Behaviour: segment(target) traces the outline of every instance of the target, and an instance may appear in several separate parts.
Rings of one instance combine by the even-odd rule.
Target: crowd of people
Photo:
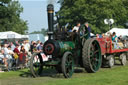
[[[100,35],[101,34],[96,34],[96,38],[101,38],[110,37],[112,41],[113,49],[119,49],[126,48],[127,47],[127,43],[126,39],[124,39],[121,35],[119,36],[116,35],[116,32],[113,32],[112,35],[109,31],[106,35],[104,33]]]
[[[126,48],[127,47],[127,43],[126,39],[123,39],[121,35],[118,37],[117,38],[116,32],[113,32],[112,35],[109,31],[107,34],[101,33],[103,34],[96,34],[96,38],[105,38],[106,36],[111,38],[113,47],[113,49],[119,49]],[[71,31],[72,32],[77,32],[75,33],[79,32],[80,29],[81,31],[82,27],[83,26],[87,27],[83,29],[85,30],[82,30],[83,33],[80,32],[80,33],[81,36],[85,34],[85,33],[89,34],[87,35],[88,37],[86,38],[90,38],[91,37],[90,32],[91,34],[91,29],[88,24],[88,22],[85,22],[84,25],[79,24],[81,23],[80,22],[76,23],[76,27],[75,25]]]
[[[15,67],[23,68],[27,66],[27,63],[30,58],[31,55],[35,52],[42,52],[43,44],[42,42],[38,40],[39,41],[31,41],[31,42],[30,44],[28,40],[23,40],[25,41],[19,42],[20,41],[10,42],[4,41],[3,44],[0,45],[0,64],[4,65],[9,71],[12,67],[16,66]]]

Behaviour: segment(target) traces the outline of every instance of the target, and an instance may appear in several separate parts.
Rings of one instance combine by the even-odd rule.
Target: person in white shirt
[[[15,48],[15,44],[14,46],[13,42],[10,43],[11,47],[12,52]]]
[[[24,46],[24,47],[27,53],[28,53],[30,48],[30,45],[27,39],[25,42],[24,40],[22,45]]]
[[[0,51],[0,64],[4,63],[4,50],[2,48]]]
[[[71,30],[74,32],[78,32],[79,28],[81,24],[79,23],[78,22],[76,26],[73,26],[75,27]]]
[[[9,54],[8,50],[7,46],[8,48],[8,44],[4,44],[4,48],[3,51],[4,49],[4,54],[6,58],[8,58],[8,54]]]

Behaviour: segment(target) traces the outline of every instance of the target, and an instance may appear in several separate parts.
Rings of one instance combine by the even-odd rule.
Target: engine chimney
[[[54,6],[52,4],[48,4],[47,8],[48,18],[48,34],[49,38],[47,39],[52,39],[53,37],[53,24],[54,12]]]

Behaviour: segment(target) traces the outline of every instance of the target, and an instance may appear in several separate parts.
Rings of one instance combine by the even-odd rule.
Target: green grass
[[[4,72],[0,73],[0,79],[3,79],[15,77],[20,77],[18,76],[22,73],[20,72],[27,72],[29,70],[26,69],[24,70],[16,71]]]
[[[0,73],[0,85],[128,85],[128,66],[118,66],[111,68],[112,69],[106,68],[101,69],[96,73],[86,73],[85,71],[77,73],[74,73],[72,77],[73,78],[67,79],[66,79],[61,75],[57,74],[57,75],[53,77],[49,76],[45,76],[36,78],[33,78],[29,76],[29,73],[27,69],[25,70],[16,71]]]

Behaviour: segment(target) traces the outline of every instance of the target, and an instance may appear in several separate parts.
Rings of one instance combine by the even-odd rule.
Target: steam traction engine
[[[81,27],[78,33],[70,32],[71,33],[66,32],[65,34],[61,33],[54,33],[53,30],[53,16],[54,10],[53,5],[49,4],[47,7],[48,15],[48,24],[49,28],[48,35],[49,38],[48,39],[44,44],[43,49],[44,54],[50,57],[47,59],[49,60],[45,61],[43,60],[42,55],[41,53],[36,53],[31,57],[30,68],[32,75],[35,77],[40,75],[43,69],[43,66],[51,66],[55,67],[57,71],[63,73],[65,78],[70,78],[72,75],[74,71],[74,67],[77,66],[85,68],[86,71],[90,73],[91,72],[93,73],[98,71],[101,66],[102,60],[101,54],[101,50],[100,45],[97,39],[95,38],[88,38],[88,31],[84,32],[84,29],[87,27],[83,26]],[[80,34],[83,33],[82,35]]]

